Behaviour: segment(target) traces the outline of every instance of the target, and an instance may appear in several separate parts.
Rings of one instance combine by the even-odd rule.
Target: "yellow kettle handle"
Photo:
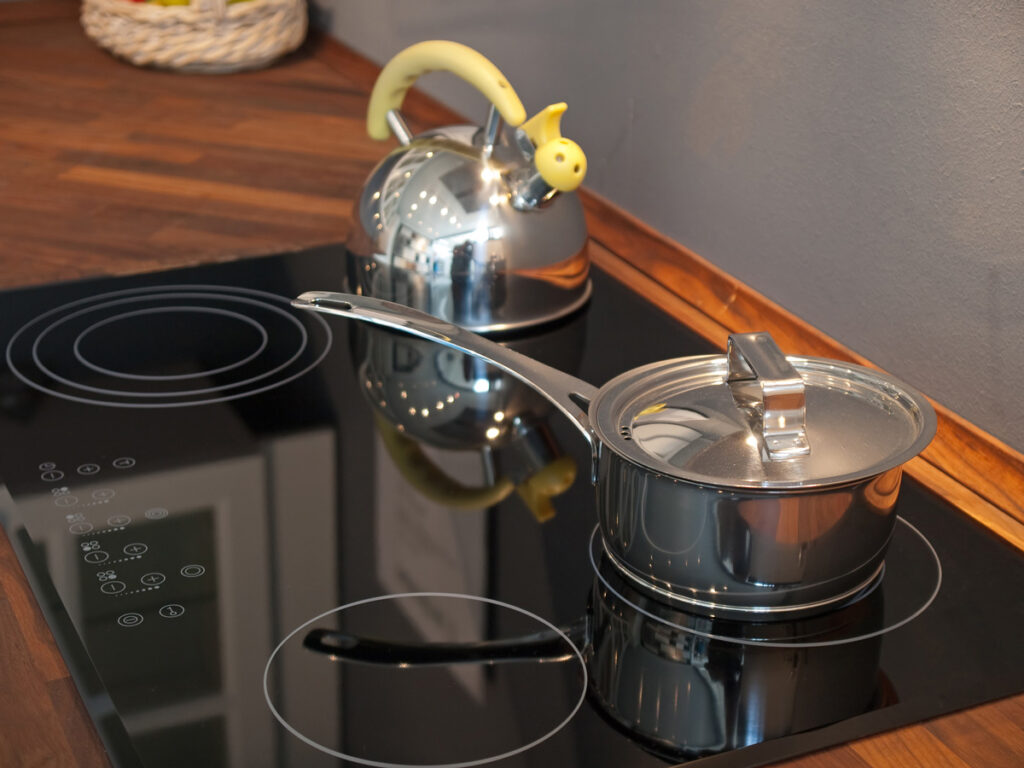
[[[378,77],[371,93],[367,116],[367,129],[371,139],[385,140],[390,136],[387,113],[400,107],[408,90],[421,75],[438,70],[448,71],[460,77],[478,89],[496,108],[508,126],[517,127],[525,121],[526,113],[522,103],[500,70],[479,52],[456,42],[435,40],[414,44],[394,56],[385,66]]]

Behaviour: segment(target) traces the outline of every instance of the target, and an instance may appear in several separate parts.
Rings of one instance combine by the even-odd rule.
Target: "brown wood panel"
[[[67,713],[61,720],[62,740],[72,747],[74,765],[80,768],[100,768],[109,765],[105,751],[98,735],[92,725],[87,712],[74,684],[69,677],[47,682],[47,688],[50,700],[55,710],[60,713]]]
[[[128,274],[341,241],[348,231],[348,208],[367,171],[394,144],[370,142],[362,128],[366,99],[379,68],[338,44],[318,38],[267,71],[218,77],[184,76],[129,67],[94,47],[77,27],[78,4],[69,0],[40,0],[0,5],[0,288],[102,274]],[[717,345],[735,330],[771,329],[786,350],[866,362],[694,254],[593,194],[584,194],[596,263]],[[100,765],[105,762],[100,744],[6,537],[0,536],[0,765]],[[903,765],[1019,766],[1024,747],[1024,695],[783,763],[792,768],[892,768]],[[940,435],[924,459],[912,461],[907,472],[1017,545],[1024,547],[1020,510],[1024,500],[1022,457],[944,409]],[[414,130],[460,120],[452,111],[414,90],[403,108]]]
[[[0,16],[0,23],[10,26],[21,24],[36,24],[43,21],[50,21],[77,17],[78,11],[77,3],[70,2],[66,0],[36,0],[32,2],[9,2]],[[4,60],[0,59],[0,64]]]
[[[870,764],[881,759],[898,768],[969,768],[969,764],[960,759],[951,749],[925,728],[916,728],[884,733],[854,743],[850,748]]]
[[[0,734],[0,766],[28,766],[43,765],[74,766],[73,752],[67,741],[62,723],[64,713],[52,705],[45,677],[34,663],[35,644],[16,630],[21,618],[8,601],[0,598],[0,642],[0,691],[5,692],[0,697]]]
[[[988,705],[963,713],[959,718],[942,718],[928,724],[928,730],[962,760],[970,764],[992,766],[1020,766],[1024,761],[1024,697],[1017,697],[995,705]]]
[[[99,187],[112,187],[167,196],[176,196],[190,198],[200,202],[207,200],[217,200],[222,202],[280,210],[292,213],[312,213],[341,218],[350,211],[350,203],[339,199],[271,189],[255,190],[247,186],[209,181],[193,178],[177,178],[159,174],[78,165],[71,168],[59,175],[60,179],[95,185]]]
[[[17,629],[11,632],[12,655],[24,650],[31,661],[34,669],[33,677],[37,676],[42,683],[67,677],[68,670],[56,647],[52,635],[39,607],[36,602],[9,542],[5,538],[0,553],[0,599],[5,605],[5,617],[14,616],[17,620]],[[0,653],[0,660],[11,658],[5,653]],[[0,672],[6,668],[6,664],[0,664]],[[0,685],[0,691],[6,690],[6,686]],[[0,695],[0,702],[7,698]]]
[[[347,235],[350,201],[381,151],[361,130],[367,86],[344,77],[317,57],[313,43],[268,71],[217,77],[188,76],[129,67],[100,50],[84,37],[76,21],[77,3],[46,0],[40,3],[0,3],[0,194],[5,214],[0,219],[0,249],[7,255],[0,270],[0,286],[15,286],[108,273],[123,274],[336,242]]]

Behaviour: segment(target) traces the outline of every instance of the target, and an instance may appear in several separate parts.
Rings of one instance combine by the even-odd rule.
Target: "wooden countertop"
[[[345,240],[351,201],[385,147],[366,138],[363,123],[366,100],[378,68],[336,43],[319,38],[268,71],[227,76],[189,76],[138,69],[116,61],[86,40],[77,23],[77,5],[67,0],[0,3],[0,289],[96,275],[127,274],[261,254]],[[595,195],[585,194],[593,261],[720,346],[730,331],[770,329],[786,350],[866,362],[681,246],[666,239]],[[102,766],[109,763],[7,538],[0,532],[0,765]],[[1022,695],[789,761],[791,768],[892,768],[950,766],[1016,766],[1024,764],[1024,699]],[[932,446],[907,472],[1016,545],[1024,549],[1024,457],[938,405],[941,432]],[[455,120],[450,110],[414,93],[403,108],[414,130]]]

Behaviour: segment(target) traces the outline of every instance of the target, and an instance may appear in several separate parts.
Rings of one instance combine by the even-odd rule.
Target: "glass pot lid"
[[[731,335],[728,354],[666,361],[629,371],[603,386],[589,409],[593,426],[603,444],[632,462],[664,474],[697,483],[727,488],[803,489],[843,484],[870,477],[901,465],[924,449],[937,429],[934,411],[924,396],[883,372],[829,359],[782,355],[768,333]]]

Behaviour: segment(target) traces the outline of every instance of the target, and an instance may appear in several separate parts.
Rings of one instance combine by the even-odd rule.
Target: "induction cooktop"
[[[1024,691],[1024,604],[1007,596],[1024,580],[1021,554],[906,477],[881,583],[852,605],[799,620],[753,623],[695,615],[645,592],[610,565],[600,546],[586,445],[572,426],[523,393],[508,392],[501,411],[482,407],[506,383],[459,353],[436,354],[386,334],[375,340],[349,322],[296,310],[288,301],[303,291],[343,288],[344,250],[326,248],[146,275],[58,284],[5,293],[0,321],[0,467],[2,520],[114,766],[441,766],[759,765]],[[559,323],[505,339],[597,385],[640,363],[717,350],[596,269],[593,298],[585,310]],[[562,479],[537,491],[537,472]]]

